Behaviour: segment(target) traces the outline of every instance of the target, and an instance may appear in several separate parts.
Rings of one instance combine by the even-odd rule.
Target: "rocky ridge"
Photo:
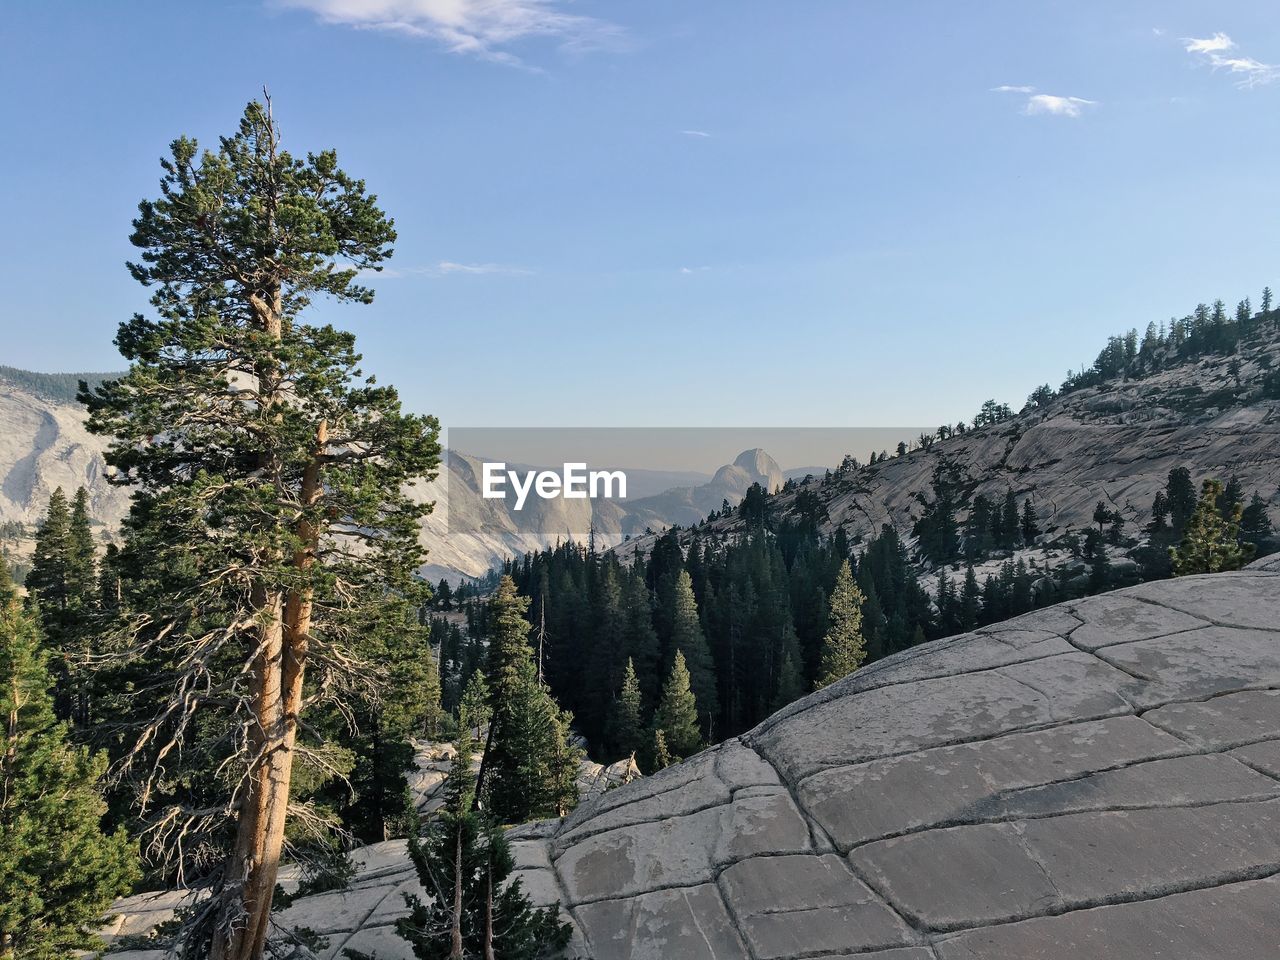
[[[86,431],[83,410],[79,405],[43,396],[0,379],[0,522],[21,523],[32,529],[43,519],[50,494],[60,485],[69,495],[82,484],[89,491],[92,516],[105,529],[115,529],[128,511],[128,493],[107,484],[103,457],[104,440]]]
[[[804,482],[770,500],[774,516],[786,517],[802,493],[815,494],[829,515],[821,530],[828,535],[841,527],[854,544],[869,539],[887,523],[910,542],[914,523],[933,496],[934,474],[941,469],[955,476],[967,499],[958,505],[957,518],[963,525],[971,499],[981,493],[998,505],[1011,488],[1019,502],[1031,498],[1045,534],[1023,558],[1054,566],[1056,536],[1090,527],[1098,501],[1123,517],[1128,531],[1135,535],[1150,518],[1151,505],[1173,467],[1188,467],[1194,479],[1239,477],[1247,498],[1255,491],[1267,502],[1273,518],[1280,514],[1280,400],[1263,398],[1261,385],[1267,372],[1280,368],[1280,335],[1242,343],[1239,353],[1182,362],[1139,380],[1119,380],[1071,392],[1007,421],[973,430],[848,473]],[[734,537],[744,528],[741,520],[735,517],[713,521],[703,532],[708,536]],[[654,537],[639,537],[617,549],[624,556],[651,550]]]
[[[1280,657],[1280,556],[1240,572],[1156,582],[1048,608],[977,631],[912,648],[791,705],[752,731],[649,778],[606,792],[562,820],[530,825],[511,832],[523,883],[537,902],[563,902],[575,927],[577,955],[598,960],[716,960],[861,957],[867,960],[1107,960],[1125,958],[1272,960],[1280,951]],[[359,850],[360,871],[352,889],[299,900],[279,917],[330,935],[325,960],[352,948],[392,960],[411,957],[393,925],[416,881],[399,842]]]

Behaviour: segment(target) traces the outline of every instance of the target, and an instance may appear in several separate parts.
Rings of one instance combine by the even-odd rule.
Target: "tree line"
[[[0,365],[0,380],[42,397],[59,402],[72,403],[76,401],[81,383],[88,383],[96,388],[103,380],[119,376],[119,374],[81,373],[40,373],[4,365]]]
[[[749,524],[747,535],[733,542],[701,537],[696,528],[686,543],[683,532],[673,528],[658,538],[648,554],[625,564],[617,555],[571,541],[509,562],[505,570],[529,602],[537,656],[553,695],[574,713],[575,723],[600,759],[636,754],[646,770],[747,729],[831,676],[834,664],[850,662],[833,651],[855,633],[859,664],[906,648],[937,632],[928,597],[917,580],[905,544],[890,526],[855,551],[841,531],[832,538],[821,537],[812,517],[771,527],[762,522]],[[456,675],[455,686],[465,686],[469,662],[464,650],[460,657],[441,656],[446,677]]]

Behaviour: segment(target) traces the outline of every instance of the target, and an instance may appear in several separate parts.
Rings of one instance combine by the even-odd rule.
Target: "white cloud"
[[[712,135],[708,132],[700,130],[682,130],[681,133],[685,136],[696,138],[710,138]]]
[[[500,275],[523,276],[530,275],[534,272],[526,268],[492,263],[467,264],[450,261],[442,261],[433,269],[441,275],[457,274],[472,275]]]
[[[1002,85],[991,88],[991,92],[1027,95],[1027,99],[1023,107],[1023,112],[1028,115],[1051,115],[1075,118],[1081,116],[1084,107],[1095,105],[1096,101],[1075,97],[1067,97],[1045,94],[1037,94],[1035,86],[1023,85]]]
[[[441,277],[453,275],[469,275],[474,276],[485,275],[532,276],[535,271],[523,267],[492,263],[463,263],[452,261],[441,261],[433,266],[386,268],[380,270],[366,269],[358,271],[358,276],[363,279],[398,279],[413,276]]]
[[[1248,88],[1271,83],[1280,78],[1280,66],[1263,63],[1248,57],[1215,59],[1214,68],[1225,68],[1230,73],[1238,76],[1237,87]]]
[[[1024,112],[1028,115],[1049,115],[1076,118],[1081,116],[1085,107],[1095,105],[1096,101],[1075,97],[1066,97],[1044,94],[1037,94],[1030,97],[1024,107]]]
[[[561,0],[267,0],[278,6],[310,11],[325,23],[398,33],[436,41],[454,53],[467,54],[510,65],[522,65],[521,59],[503,48],[519,41],[537,37],[557,39],[562,48],[580,50],[602,48],[618,41],[622,32],[615,25],[590,17],[564,12]]]
[[[1247,89],[1273,82],[1280,78],[1280,66],[1262,62],[1247,56],[1224,56],[1226,52],[1237,48],[1237,44],[1225,33],[1218,32],[1209,38],[1183,38],[1184,49],[1198,59],[1209,64],[1214,71],[1223,70],[1236,77],[1236,87]]]
[[[1203,39],[1191,38],[1183,38],[1184,47],[1187,52],[1194,54],[1211,54],[1220,53],[1234,48],[1235,44],[1228,35],[1218,32],[1210,38]]]

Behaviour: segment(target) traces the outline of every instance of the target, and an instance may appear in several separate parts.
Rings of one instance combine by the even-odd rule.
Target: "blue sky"
[[[371,307],[324,308],[319,315],[358,332],[369,370],[400,386],[408,404],[454,425],[889,425],[955,421],[992,396],[1017,405],[1033,386],[1092,359],[1107,334],[1188,312],[1198,300],[1238,300],[1280,280],[1280,124],[1280,21],[1273,2],[853,2],[849,0],[647,0],[643,3],[541,0],[320,0],[104,4],[49,1],[10,6],[0,38],[0,78],[6,92],[0,163],[4,189],[2,362],[44,370],[115,368],[114,325],[145,304],[146,292],[126,275],[129,222],[138,200],[156,194],[159,156],[177,133],[213,142],[266,83],[292,150],[336,147],[346,169],[366,179],[398,223],[397,253]]]

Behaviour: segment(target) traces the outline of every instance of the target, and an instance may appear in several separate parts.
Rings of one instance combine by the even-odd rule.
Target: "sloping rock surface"
[[[1280,558],[1241,572],[1160,582],[1053,607],[973,633],[930,644],[878,663],[792,705],[752,731],[674,767],[586,802],[563,821],[531,825],[513,833],[524,886],[540,902],[562,901],[577,930],[576,953],[599,960],[716,960],[861,957],[870,960],[1273,960],[1280,955]],[[328,957],[351,947],[392,960],[411,956],[391,926],[415,880],[399,843],[370,847],[355,889],[300,901],[281,919],[331,933]]]

